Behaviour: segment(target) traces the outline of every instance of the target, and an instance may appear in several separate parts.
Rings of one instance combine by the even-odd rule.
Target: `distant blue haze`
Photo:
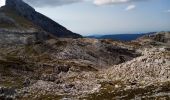
[[[136,40],[136,39],[141,37],[145,35],[148,35],[155,34],[155,32],[149,32],[151,33],[147,33],[135,34],[117,34],[103,35],[97,35],[85,36],[89,38],[103,39],[109,39],[116,40],[125,41],[129,41]]]

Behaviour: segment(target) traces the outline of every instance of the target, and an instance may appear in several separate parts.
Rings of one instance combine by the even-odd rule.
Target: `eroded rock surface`
[[[35,99],[49,98],[53,99],[55,98],[62,99],[67,98],[75,100],[78,99],[82,99],[93,100],[101,98],[104,99],[119,99],[152,98],[168,98],[169,85],[170,53],[168,46],[164,45],[154,45],[149,43],[144,45],[141,44],[141,40],[138,42],[120,42],[108,40],[104,40],[90,39],[87,38],[83,39],[71,39],[63,38],[61,39],[50,39],[43,42],[38,43],[34,43],[31,45],[25,45],[5,46],[0,49],[1,53],[0,54],[0,85],[11,88],[12,87],[16,90],[17,98],[20,99],[26,99],[30,98]]]

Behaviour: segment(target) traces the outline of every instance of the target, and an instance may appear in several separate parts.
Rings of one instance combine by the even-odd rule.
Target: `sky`
[[[49,17],[60,24],[72,31],[78,33],[82,35],[103,34],[122,34],[141,33],[145,32],[164,31],[170,31],[170,0],[23,0],[32,6],[39,12]],[[4,5],[4,0],[0,0],[0,5]]]

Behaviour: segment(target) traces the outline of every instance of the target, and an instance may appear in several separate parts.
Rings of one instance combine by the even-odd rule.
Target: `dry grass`
[[[20,27],[27,28],[29,28],[38,27],[34,25],[36,24],[34,24],[30,21],[23,17],[19,15],[13,10],[10,9],[12,8],[8,8],[4,7],[0,9],[2,10],[1,11],[5,13],[6,16],[10,17],[15,20],[16,23],[17,21],[17,25],[18,23]],[[6,28],[7,26],[7,28],[12,27],[12,26],[8,24],[7,24],[2,25]]]

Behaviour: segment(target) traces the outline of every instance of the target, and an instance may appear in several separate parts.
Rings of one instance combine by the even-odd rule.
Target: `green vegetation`
[[[2,81],[1,79],[0,84],[2,86],[7,87],[12,88],[10,87],[17,88],[22,88],[23,86],[24,79],[23,78],[19,76],[15,76],[14,78],[14,76],[12,77],[6,76],[4,80]],[[3,77],[4,77],[4,76],[3,75]]]
[[[57,41],[55,44],[55,45],[65,47],[63,46],[67,46],[67,41]]]
[[[13,10],[10,9],[12,8],[3,7],[5,8],[1,8],[1,11],[5,13],[5,16],[6,14],[9,18],[10,17],[15,20],[16,23],[17,21],[17,24],[20,24],[18,25],[24,28],[31,28],[36,26],[30,21],[19,15]],[[14,25],[11,26],[11,23],[10,25],[8,24],[3,24],[2,26],[6,28],[7,26],[8,28],[11,27]]]
[[[0,60],[0,64],[1,68],[4,68],[2,69],[6,70],[10,68],[18,69],[30,71],[32,70],[31,66],[33,66],[33,65],[29,63],[29,65],[23,58],[16,56],[10,55],[6,55],[3,60]]]
[[[156,96],[154,98],[154,94],[163,93],[168,93],[170,90],[170,82],[164,82],[162,86],[158,86],[152,85],[142,88],[139,88],[139,87],[127,89],[125,91],[125,85],[124,85],[120,82],[116,83],[117,84],[113,83],[101,83],[102,86],[100,91],[96,93],[88,95],[87,97],[83,98],[83,100],[85,99],[86,100],[113,100],[117,99],[126,100],[134,99],[136,97],[142,97],[142,99],[156,100],[164,98],[167,100],[169,100],[170,98],[168,95]],[[115,85],[121,86],[117,88],[116,88]]]
[[[0,28],[12,28],[17,27],[13,24],[3,23],[0,23]]]
[[[33,45],[25,45],[24,48],[24,52],[29,55],[38,55],[38,52],[35,50]]]

